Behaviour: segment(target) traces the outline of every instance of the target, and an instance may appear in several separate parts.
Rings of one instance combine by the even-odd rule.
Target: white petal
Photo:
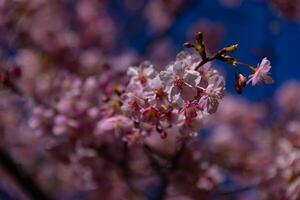
[[[144,75],[149,76],[147,77],[152,77],[150,76],[154,75],[154,69],[152,65],[150,65],[150,66],[144,69],[143,71]]]
[[[174,78],[174,74],[170,71],[161,71],[159,75],[160,80],[165,84],[169,84]]]
[[[186,101],[189,101],[194,99],[197,94],[197,89],[195,87],[191,87],[187,85],[184,85],[181,91],[181,98]]]
[[[177,101],[180,97],[180,90],[176,87],[175,86],[171,86],[171,87],[168,93],[169,93],[169,100],[172,102]]]
[[[263,77],[263,81],[267,84],[272,84],[274,82],[272,78],[270,76],[266,75],[264,76]]]
[[[154,89],[158,89],[162,87],[162,82],[158,76],[156,76],[156,77],[152,79],[149,83],[150,88]]]
[[[127,75],[132,76],[138,76],[139,73],[138,68],[134,67],[129,67],[128,72],[127,70]]]
[[[173,66],[173,69],[176,75],[180,76],[178,77],[183,77],[185,70],[186,66],[184,62],[175,62]]]
[[[186,81],[189,85],[194,86],[198,85],[200,83],[201,77],[199,72],[192,70],[188,70],[185,75],[184,77],[185,83]]]
[[[264,73],[265,73],[269,72],[271,68],[271,64],[269,60],[266,59],[268,58],[264,58],[261,63],[260,66],[261,71]]]

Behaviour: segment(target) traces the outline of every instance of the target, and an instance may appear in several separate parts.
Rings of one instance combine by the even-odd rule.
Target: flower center
[[[142,113],[142,117],[144,121],[149,122],[154,124],[158,121],[159,115],[159,111],[156,109],[152,107],[147,109]]]
[[[163,99],[165,96],[166,95],[163,88],[159,88],[161,89],[156,90],[156,97],[159,99]]]
[[[182,89],[182,88],[185,83],[183,79],[177,79],[176,81],[175,79],[174,85],[181,89]]]
[[[190,107],[186,109],[185,114],[186,118],[191,119],[197,117],[197,109],[194,107]]]
[[[145,84],[147,81],[147,77],[144,75],[140,75],[139,77],[139,81],[143,84]]]

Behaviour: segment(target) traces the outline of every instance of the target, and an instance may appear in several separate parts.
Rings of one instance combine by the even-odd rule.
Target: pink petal
[[[180,76],[178,77],[183,77],[185,70],[186,66],[185,63],[181,62],[177,62],[173,65],[173,69],[176,75]]]
[[[263,81],[267,84],[272,84],[274,82],[272,78],[270,76],[266,75],[263,77]]]
[[[192,70],[188,70],[184,77],[185,83],[186,81],[189,85],[194,86],[198,85],[200,83],[201,77],[199,72]]]
[[[169,99],[171,102],[176,101],[179,99],[180,95],[180,91],[177,87],[173,86],[170,88],[169,95]]]
[[[159,75],[160,80],[166,84],[170,83],[174,78],[174,74],[170,71],[161,71]]]
[[[189,101],[194,99],[197,94],[197,89],[195,87],[191,87],[187,85],[184,85],[181,91],[181,98],[186,101]]]

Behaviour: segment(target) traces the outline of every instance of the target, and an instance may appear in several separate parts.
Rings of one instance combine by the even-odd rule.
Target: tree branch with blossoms
[[[207,56],[206,49],[204,42],[203,34],[200,32],[195,36],[197,44],[186,43],[183,45],[187,48],[194,48],[201,56],[202,60],[199,64],[195,69],[197,70],[206,63],[215,60],[219,60],[224,62],[228,64],[233,68],[235,75],[235,89],[237,93],[241,94],[244,88],[248,83],[252,82],[252,87],[261,81],[262,81],[268,84],[274,83],[272,79],[268,74],[271,68],[270,62],[265,57],[262,61],[260,65],[256,68],[248,64],[238,61],[234,58],[226,54],[236,51],[239,46],[236,44],[226,47],[220,50],[211,57]],[[248,79],[243,75],[237,65],[241,65],[246,67],[250,70],[251,74]]]
[[[156,199],[163,199],[167,196],[172,174],[178,170],[178,162],[185,153],[188,138],[195,138],[203,126],[203,122],[206,117],[215,113],[218,109],[219,103],[225,95],[225,80],[221,74],[212,67],[212,61],[219,60],[228,63],[235,72],[236,86],[237,93],[241,93],[247,84],[255,85],[261,81],[268,83],[273,82],[268,73],[271,67],[268,60],[264,59],[258,67],[245,64],[228,55],[237,49],[237,45],[227,46],[210,57],[206,51],[203,34],[199,32],[196,36],[196,44],[185,43],[186,47],[193,48],[196,52],[180,52],[174,61],[169,63],[163,70],[159,71],[149,62],[144,62],[137,66],[129,67],[127,73],[129,81],[123,83],[121,77],[119,83],[110,83],[110,73],[97,77],[92,77],[83,78],[73,75],[59,77],[53,90],[56,92],[51,99],[38,105],[33,109],[32,116],[29,122],[29,126],[42,136],[47,137],[52,143],[46,147],[66,163],[78,162],[86,157],[95,159],[99,157],[103,161],[111,162],[119,171],[122,178],[131,192],[137,196],[141,196],[146,192],[139,189],[133,181],[135,174],[130,165],[131,157],[129,150],[133,145],[141,148],[151,167],[157,174],[160,184]],[[170,156],[166,156],[149,143],[150,137],[157,137],[161,140],[166,140],[170,137],[175,137],[180,144],[176,151]],[[1,82],[3,86],[21,95],[13,81],[13,76],[5,72]],[[251,71],[248,79],[240,71],[239,65],[245,66]],[[114,157],[107,147],[119,149],[120,155]],[[89,164],[83,162],[82,165],[92,168]],[[158,160],[162,160],[169,165],[161,164]],[[214,167],[211,173],[217,172]],[[91,173],[97,174],[96,170]],[[26,190],[27,188],[20,184]]]

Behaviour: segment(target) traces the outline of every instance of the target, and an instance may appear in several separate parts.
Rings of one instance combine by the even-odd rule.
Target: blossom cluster
[[[186,47],[193,48],[196,52],[184,51],[178,54],[174,60],[162,68],[146,62],[128,68],[126,74],[124,65],[132,62],[133,58],[127,55],[111,59],[99,69],[99,73],[82,75],[65,70],[56,69],[53,73],[45,73],[44,80],[36,87],[41,87],[43,93],[38,89],[26,88],[24,84],[13,82],[11,86],[19,87],[23,94],[30,97],[26,105],[30,113],[29,126],[41,140],[41,146],[63,165],[62,170],[70,170],[69,178],[77,174],[82,174],[80,180],[75,183],[85,185],[81,189],[96,189],[96,193],[107,194],[109,199],[113,197],[114,191],[119,190],[126,196],[134,195],[139,197],[142,190],[156,181],[148,177],[155,175],[161,183],[164,176],[175,175],[168,178],[172,182],[171,186],[179,191],[163,192],[169,195],[178,195],[182,193],[193,198],[199,193],[204,197],[211,194],[225,179],[222,166],[209,158],[207,152],[210,148],[203,150],[200,143],[201,134],[193,140],[188,140],[189,136],[197,136],[200,131],[210,124],[206,122],[210,115],[218,113],[219,104],[225,95],[225,81],[223,77],[213,66],[213,60],[220,60],[230,65],[235,72],[236,88],[237,92],[242,91],[249,84],[255,85],[261,82],[272,83],[269,73],[272,64],[265,58],[257,67],[242,63],[228,54],[237,49],[237,44],[222,49],[214,55],[209,55],[203,42],[203,34],[199,32],[196,36],[196,44],[185,44]],[[40,62],[22,62],[26,60],[26,56],[19,56],[17,62],[26,66],[40,65]],[[239,65],[249,68],[250,74],[248,78],[241,71]],[[115,182],[109,189],[104,190],[100,187],[107,182]],[[38,57],[28,50],[24,50],[22,54],[29,54],[37,61]],[[193,183],[197,183],[193,192],[189,193],[187,188]],[[182,174],[192,177],[184,182],[180,182]],[[30,74],[25,74],[21,79],[21,83],[27,80]],[[186,162],[190,162],[190,168],[184,166]],[[179,157],[181,148],[183,155]],[[160,168],[164,172],[155,171]],[[46,179],[53,180],[53,176]],[[52,165],[53,170],[58,169]],[[219,151],[219,146],[214,148]]]
[[[151,63],[146,62],[137,67],[129,67],[128,74],[131,78],[129,83],[122,98],[123,102],[122,110],[134,121],[138,129],[142,130],[142,135],[147,135],[153,132],[158,132],[163,137],[169,134],[179,133],[186,136],[196,134],[201,126],[202,118],[207,115],[215,112],[218,106],[219,100],[223,98],[225,94],[225,82],[223,77],[207,63],[200,71],[195,70],[196,66],[202,61],[199,55],[183,52],[177,55],[177,59],[168,65],[164,71],[157,72]]]
[[[37,134],[46,136],[50,138],[46,146],[62,158],[69,161],[73,159],[66,155],[71,152],[76,156],[79,148],[94,148],[110,138],[118,138],[130,144],[147,142],[146,138],[152,135],[159,135],[163,138],[172,135],[180,139],[190,136],[196,136],[203,125],[203,121],[207,116],[216,112],[220,101],[225,95],[225,80],[212,66],[212,60],[218,59],[232,65],[236,73],[236,89],[238,93],[251,82],[253,86],[262,81],[269,83],[273,81],[268,74],[271,67],[270,62],[265,58],[256,68],[238,61],[226,54],[236,50],[237,44],[224,48],[212,57],[207,57],[202,41],[203,37],[202,33],[197,33],[196,38],[197,44],[193,45],[188,43],[184,46],[196,48],[197,53],[192,53],[185,51],[178,54],[175,60],[167,65],[163,70],[159,71],[149,62],[144,62],[138,66],[130,67],[127,71],[128,80],[122,78],[122,71],[111,73],[111,70],[102,69],[102,75],[83,78],[68,72],[63,72],[53,80],[51,85],[48,89],[52,98],[42,102],[38,98],[34,98],[37,104],[33,111],[29,126],[34,129]],[[252,72],[248,78],[241,74],[237,64],[245,65]],[[127,81],[127,86],[123,86]]]
[[[180,34],[186,34],[187,38],[194,37],[194,32],[203,31],[196,35],[196,44],[185,43],[185,47],[196,51],[183,51],[170,63],[177,50],[172,36],[179,18],[188,14],[202,2],[194,0],[153,0],[149,1],[131,0],[117,1],[95,0],[58,0],[54,1],[36,0],[0,0],[1,56],[0,77],[0,166],[0,195],[14,194],[11,199],[44,199],[31,197],[26,188],[14,177],[25,170],[49,198],[70,200],[77,199],[97,200],[102,199],[161,199],[172,200],[213,199],[271,199],[298,200],[300,192],[300,125],[299,82],[292,82],[281,88],[275,97],[276,102],[252,103],[225,95],[225,81],[222,74],[217,71],[215,60],[228,64],[234,73],[235,89],[238,94],[247,88],[263,82],[269,84],[273,82],[270,75],[271,63],[266,57],[256,66],[244,64],[230,54],[237,49],[237,45],[228,46],[213,54],[225,39],[226,26],[203,18],[186,26]],[[299,7],[295,0],[271,0],[267,2],[287,18],[297,20]],[[218,0],[229,9],[242,5],[243,0]],[[5,171],[4,148],[17,164]],[[138,45],[136,53],[128,44],[133,42]],[[113,12],[118,6],[121,12]],[[146,58],[152,62],[142,62]]]
[[[217,111],[219,100],[225,96],[225,82],[223,77],[208,63],[198,71],[194,69],[202,61],[199,55],[186,52],[178,53],[177,60],[168,65],[165,70],[159,72],[155,70],[153,65],[148,62],[143,63],[137,67],[131,67],[128,69],[129,83],[119,95],[111,93],[115,89],[98,90],[104,86],[103,78],[106,74],[98,78],[94,77],[89,77],[84,79],[66,74],[56,79],[53,86],[53,97],[46,104],[42,104],[34,108],[32,117],[29,123],[31,128],[35,129],[38,134],[61,136],[81,140],[86,136],[83,134],[79,134],[80,130],[84,132],[89,132],[90,137],[99,137],[104,134],[113,134],[129,142],[134,142],[153,133],[159,134],[164,138],[169,134],[185,136],[196,135],[202,125],[202,118]],[[106,101],[106,95],[110,96]],[[121,85],[115,87],[122,88]]]
[[[50,107],[41,105],[36,107],[33,111],[34,116],[30,121],[30,126],[33,128],[37,128],[37,131],[44,134],[48,131],[55,135],[70,134],[79,128],[79,124],[90,123],[98,117],[100,110],[95,102],[100,102],[101,100],[97,93],[97,79],[94,77],[90,77],[85,80],[79,78],[70,76],[72,77],[63,78],[63,80],[57,80],[57,84],[62,84],[59,89],[62,91],[57,91],[56,95],[60,96],[53,97],[52,104]],[[52,126],[54,128],[50,129],[38,130],[38,127],[43,127],[48,128]],[[82,121],[87,120],[86,123]]]

